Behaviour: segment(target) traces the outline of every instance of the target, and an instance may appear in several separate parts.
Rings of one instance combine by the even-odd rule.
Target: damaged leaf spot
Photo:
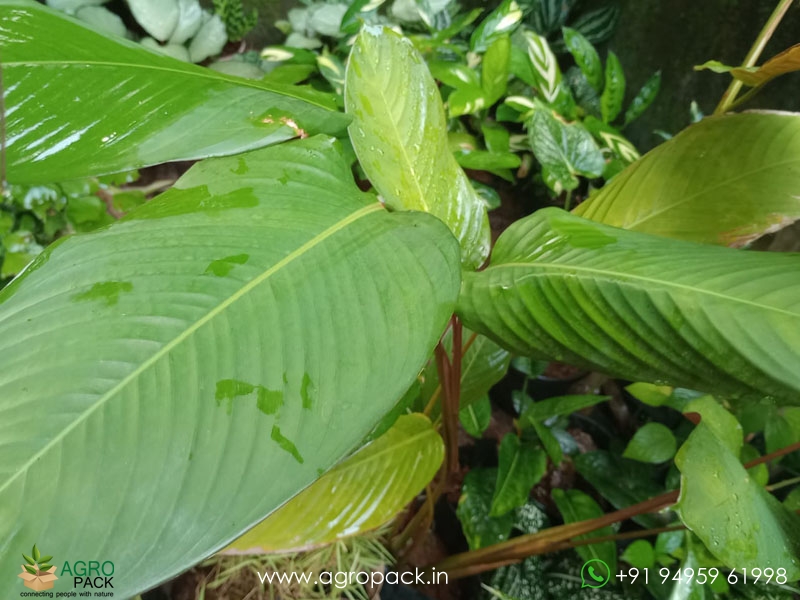
[[[249,254],[240,254],[221,258],[210,263],[205,272],[205,274],[212,274],[218,277],[222,277],[227,276],[234,267],[234,266],[246,264],[249,259]]]
[[[131,292],[133,288],[133,284],[129,282],[108,281],[94,284],[88,291],[73,296],[73,301],[83,301],[100,300],[107,306],[112,306],[117,304],[121,293]]]
[[[231,379],[217,381],[215,397],[218,406],[222,406],[223,402],[227,402],[226,413],[231,414],[234,399],[241,398],[250,399],[255,393],[256,404],[257,408],[266,415],[275,415],[283,404],[283,393],[280,391],[270,390],[261,385],[254,385],[243,381]]]
[[[280,447],[291,454],[296,459],[298,463],[303,464],[304,460],[298,451],[297,447],[289,439],[282,435],[280,428],[276,425],[274,425],[271,434],[271,439],[277,442]]]

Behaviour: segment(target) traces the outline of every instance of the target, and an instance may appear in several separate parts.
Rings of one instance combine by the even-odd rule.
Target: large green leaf
[[[800,255],[756,253],[660,238],[594,223],[556,209],[545,209],[515,223],[497,240],[490,266],[481,273],[465,273],[458,311],[467,326],[492,338],[516,353],[559,360],[607,372],[632,381],[647,381],[715,392],[723,396],[761,400],[767,398],[790,404],[800,404]]]
[[[347,112],[354,117],[349,131],[352,142],[364,170],[389,207],[398,210],[424,210],[440,218],[449,226],[461,243],[463,263],[470,268],[480,266],[488,256],[490,240],[488,217],[485,206],[450,152],[444,110],[436,84],[422,57],[409,40],[388,29],[377,27],[365,27],[353,46],[346,74],[345,104]]]
[[[334,139],[316,137],[229,158],[208,160],[192,168],[173,189],[116,224],[95,233],[68,237],[50,248],[0,295],[0,571],[17,570],[16,551],[38,541],[62,557],[103,557],[115,563],[115,593],[125,598],[177,573],[233,540],[314,480],[356,446],[413,383],[451,315],[458,287],[458,245],[440,221],[422,213],[389,214],[372,196],[360,192]],[[2,579],[0,596],[9,597],[13,578]]]
[[[402,510],[433,478],[441,464],[444,456],[444,445],[440,436],[426,417],[419,414],[401,416],[389,431],[354,454],[327,473],[265,520],[229,546],[228,551],[246,554],[293,551],[328,544],[340,539],[374,529],[384,524]]]
[[[262,147],[306,133],[335,133],[345,128],[348,119],[301,88],[285,88],[226,75],[179,61],[117,37],[106,37],[81,22],[29,0],[0,0],[0,46],[5,92],[7,124],[8,180],[22,183],[56,181],[135,168],[168,161],[224,155]]]
[[[490,510],[490,517],[498,517],[524,505],[527,501],[533,486],[537,484],[545,474],[547,467],[547,457],[544,451],[528,442],[521,442],[519,437],[514,433],[509,433],[504,436],[498,450],[498,475]]]
[[[739,569],[767,568],[784,569],[789,582],[800,579],[800,517],[790,511],[751,478],[739,460],[738,454],[742,444],[741,429],[736,437],[736,445],[720,436],[719,423],[734,420],[732,416],[710,399],[703,398],[688,406],[687,411],[694,411],[697,404],[702,410],[702,419],[675,457],[675,463],[681,471],[681,496],[677,506],[683,521],[703,542],[710,551],[728,567]]]
[[[691,126],[626,169],[598,194],[575,209],[575,213],[596,221],[629,229],[692,241],[723,245],[742,246],[766,233],[777,230],[800,218],[800,114],[759,112],[708,118]]]

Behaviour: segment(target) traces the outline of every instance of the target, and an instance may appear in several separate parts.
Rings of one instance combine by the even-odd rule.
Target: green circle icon
[[[592,559],[585,562],[581,570],[582,587],[600,588],[606,585],[610,579],[611,575],[610,567],[601,559]]]

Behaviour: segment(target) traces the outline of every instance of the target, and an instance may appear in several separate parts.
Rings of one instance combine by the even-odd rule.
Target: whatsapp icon
[[[581,572],[582,588],[586,587],[595,588],[600,588],[606,585],[610,579],[611,575],[610,567],[601,559],[592,559],[584,563]]]

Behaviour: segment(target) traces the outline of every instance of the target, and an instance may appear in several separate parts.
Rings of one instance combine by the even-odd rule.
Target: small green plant
[[[246,14],[243,4],[243,0],[213,0],[214,10],[217,15],[219,15],[225,24],[229,39],[233,41],[239,41],[251,30],[256,26],[258,19],[258,11],[254,9]]]
[[[24,567],[27,572],[33,575],[38,575],[42,572],[48,571],[53,566],[50,562],[54,556],[42,556],[36,544],[34,544],[32,548],[31,555],[22,554],[23,558],[27,564]]]

